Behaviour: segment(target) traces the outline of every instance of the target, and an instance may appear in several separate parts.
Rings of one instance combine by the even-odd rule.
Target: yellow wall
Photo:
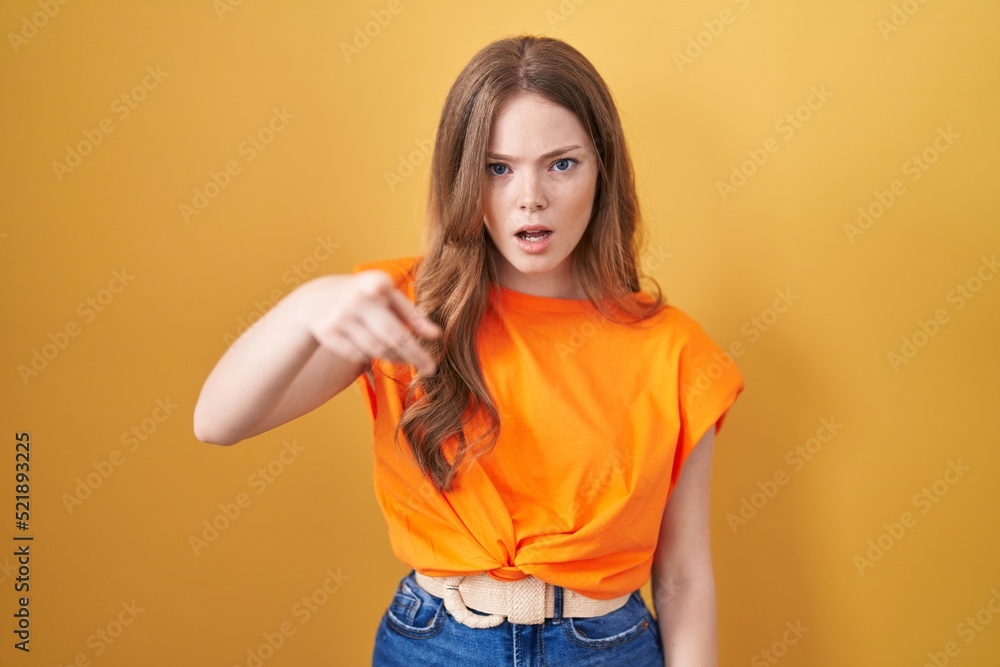
[[[472,54],[494,38],[525,31],[569,40],[595,63],[617,96],[634,156],[652,246],[644,259],[671,301],[692,314],[721,345],[735,347],[748,384],[718,440],[712,500],[722,665],[992,665],[1000,653],[997,414],[1000,334],[996,179],[1000,8],[991,0],[919,0],[642,2],[267,2],[230,0],[170,2],[8,0],[0,5],[3,144],[0,254],[3,288],[1,497],[6,519],[0,538],[0,663],[7,665],[247,665],[267,634],[288,633],[265,665],[367,664],[377,623],[405,566],[393,558],[372,489],[367,415],[354,388],[305,418],[230,449],[201,444],[192,435],[192,411],[201,383],[240,326],[308,276],[345,271],[358,261],[418,253],[427,178],[426,150],[449,85]],[[17,535],[30,535],[30,655],[13,649]],[[14,527],[15,434],[30,433],[30,523],[23,533]],[[213,520],[224,529],[192,545]]]

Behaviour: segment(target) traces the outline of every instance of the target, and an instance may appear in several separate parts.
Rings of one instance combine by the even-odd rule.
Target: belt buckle
[[[522,579],[504,583],[503,588],[506,597],[505,604],[507,620],[511,623],[535,625],[544,623],[546,616],[546,586],[545,582],[533,576],[529,576]]]

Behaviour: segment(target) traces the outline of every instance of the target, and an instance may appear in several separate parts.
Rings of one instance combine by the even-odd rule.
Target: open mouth
[[[521,239],[530,242],[538,242],[552,234],[551,230],[539,229],[537,230],[528,230],[519,232],[514,235]]]
[[[538,226],[526,226],[515,233],[516,243],[519,248],[524,252],[529,254],[538,255],[546,252],[551,243],[551,238],[554,234],[554,231]]]

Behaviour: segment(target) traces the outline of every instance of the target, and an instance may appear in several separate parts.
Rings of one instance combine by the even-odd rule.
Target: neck
[[[533,296],[564,299],[587,299],[582,286],[569,266],[560,267],[550,272],[535,274],[525,274],[518,271],[509,265],[504,267],[499,281],[502,286],[508,289]]]

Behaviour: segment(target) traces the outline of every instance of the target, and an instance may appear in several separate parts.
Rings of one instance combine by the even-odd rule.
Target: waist
[[[443,599],[447,610],[459,621],[471,627],[494,627],[507,619],[510,623],[529,624],[542,624],[546,618],[563,617],[596,617],[615,611],[628,603],[630,593],[606,600],[594,599],[567,589],[550,584],[530,575],[516,580],[500,581],[485,573],[469,576],[432,577],[415,571],[415,580],[426,592]]]

